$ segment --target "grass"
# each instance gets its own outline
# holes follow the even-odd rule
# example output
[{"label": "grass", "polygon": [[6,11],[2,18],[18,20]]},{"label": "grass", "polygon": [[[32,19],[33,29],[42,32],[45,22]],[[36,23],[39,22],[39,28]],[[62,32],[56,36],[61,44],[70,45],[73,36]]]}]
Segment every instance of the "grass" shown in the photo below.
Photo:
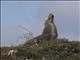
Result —
[{"label": "grass", "polygon": [[[35,39],[31,39],[33,40],[27,42],[21,46],[13,47],[2,47],[1,50],[1,60],[20,60],[21,57],[29,56],[34,60],[42,60],[42,57],[45,56],[45,60],[80,60],[80,56],[79,58],[80,54],[80,42],[78,41],[69,41],[65,39],[59,39],[55,40],[58,41],[57,44],[54,44],[53,39],[52,41],[46,40],[39,40],[38,45],[39,46],[36,46],[34,40],[35,42]],[[13,57],[7,56],[7,54],[10,49],[17,49],[19,51],[16,55],[17,58],[16,59],[14,55]]]}]

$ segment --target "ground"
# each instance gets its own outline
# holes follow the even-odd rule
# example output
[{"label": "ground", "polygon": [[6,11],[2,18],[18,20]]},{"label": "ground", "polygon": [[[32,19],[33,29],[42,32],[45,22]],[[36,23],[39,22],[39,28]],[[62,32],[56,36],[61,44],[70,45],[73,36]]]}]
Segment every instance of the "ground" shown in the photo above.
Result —
[{"label": "ground", "polygon": [[[1,60],[20,60],[22,57],[22,59],[27,56],[28,56],[34,60],[42,60],[43,57],[45,57],[45,60],[79,60],[80,58],[80,42],[78,41],[68,41],[68,39],[57,39],[56,38],[57,42],[55,45],[52,39],[52,41],[50,40],[38,40],[40,41],[36,40],[39,42],[35,42],[35,39],[33,39],[27,42],[22,45],[14,47],[2,47],[1,50]],[[10,49],[17,49],[18,50],[18,54],[17,52],[16,55],[11,56],[7,56],[7,54]]]}]

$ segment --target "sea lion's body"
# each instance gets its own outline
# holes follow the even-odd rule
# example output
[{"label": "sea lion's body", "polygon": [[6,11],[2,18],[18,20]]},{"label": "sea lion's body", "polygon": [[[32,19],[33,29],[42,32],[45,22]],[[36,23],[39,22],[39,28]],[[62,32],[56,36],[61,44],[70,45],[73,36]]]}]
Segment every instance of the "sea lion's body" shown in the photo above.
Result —
[{"label": "sea lion's body", "polygon": [[[53,14],[49,14],[47,21],[46,19],[44,26],[45,24],[42,34],[36,37],[33,37],[35,38],[30,40],[28,41],[30,42],[26,43],[27,44],[31,42],[35,42],[34,43],[36,42],[34,41],[35,39],[37,44],[38,44],[43,40],[53,40],[51,42],[57,43],[57,39],[56,39],[58,36],[56,25],[54,23],[54,15]],[[56,44],[55,43],[55,45],[56,45]],[[24,46],[25,46],[25,45],[24,44]]]},{"label": "sea lion's body", "polygon": [[54,20],[54,15],[53,14],[49,14],[48,18],[45,22],[45,27],[42,34],[43,35],[45,39],[49,40],[56,39],[58,36],[57,29],[54,23],[53,18]]}]

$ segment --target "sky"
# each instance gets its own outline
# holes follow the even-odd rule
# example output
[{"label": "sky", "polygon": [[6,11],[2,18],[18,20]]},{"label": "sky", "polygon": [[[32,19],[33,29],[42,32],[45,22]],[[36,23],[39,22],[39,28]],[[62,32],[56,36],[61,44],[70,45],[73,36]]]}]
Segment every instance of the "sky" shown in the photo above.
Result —
[{"label": "sky", "polygon": [[49,13],[53,13],[54,15],[54,21],[58,31],[58,38],[66,38],[70,40],[80,40],[80,34],[79,36],[80,31],[78,30],[80,30],[79,25],[80,21],[78,20],[80,20],[79,15],[80,11],[79,10],[80,2],[76,1],[75,2],[73,1],[52,1],[54,2],[50,1],[52,2],[46,1],[2,1],[1,4],[1,46],[9,46],[21,44],[25,42],[25,39],[23,39],[23,34],[29,32],[23,29],[25,28],[21,28],[21,26],[26,28],[27,29],[31,32],[32,32],[33,36],[34,37],[40,35],[42,32],[44,27],[44,23],[46,19],[49,14]]}]

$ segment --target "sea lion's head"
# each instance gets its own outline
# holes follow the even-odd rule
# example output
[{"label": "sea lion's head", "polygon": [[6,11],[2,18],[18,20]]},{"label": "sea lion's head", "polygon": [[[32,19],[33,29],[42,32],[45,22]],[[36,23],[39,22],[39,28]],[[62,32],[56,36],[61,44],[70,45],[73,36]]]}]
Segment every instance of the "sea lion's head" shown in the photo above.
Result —
[{"label": "sea lion's head", "polygon": [[51,12],[48,17],[48,21],[53,23],[54,17],[54,16]]}]

